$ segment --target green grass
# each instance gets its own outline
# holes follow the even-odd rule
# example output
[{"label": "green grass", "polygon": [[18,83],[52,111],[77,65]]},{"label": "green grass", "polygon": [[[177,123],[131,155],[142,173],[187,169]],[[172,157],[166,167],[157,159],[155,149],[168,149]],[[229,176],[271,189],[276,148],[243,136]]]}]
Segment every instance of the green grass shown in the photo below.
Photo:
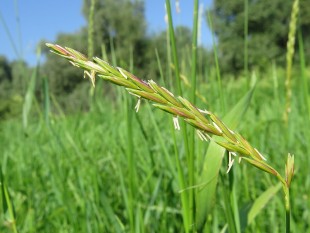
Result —
[{"label": "green grass", "polygon": [[[100,106],[89,112],[66,117],[54,116],[50,118],[50,127],[46,126],[45,121],[29,118],[27,135],[25,135],[19,119],[12,119],[1,123],[0,139],[3,151],[1,164],[6,183],[16,214],[16,225],[19,232],[122,232],[130,229],[125,197],[128,192],[130,185],[127,178],[131,171],[127,161],[126,111],[121,104],[103,98],[98,100]],[[132,122],[133,151],[135,160],[136,186],[132,197],[134,205],[135,232],[165,232],[174,231],[183,232],[179,185],[171,169],[176,169],[176,164],[170,165],[160,143],[159,136],[164,141],[167,152],[172,156],[174,152],[174,144],[170,131],[167,127],[170,117],[160,111],[149,108],[145,102],[138,113],[133,115]],[[288,151],[295,153],[296,167],[296,175],[292,184],[291,196],[292,202],[292,229],[296,232],[305,231],[309,226],[309,190],[310,184],[307,170],[309,163],[309,146],[304,137],[308,132],[304,127],[304,116],[299,113],[300,105],[295,98],[293,102],[292,115],[293,120],[292,143],[288,144],[283,133],[285,128],[281,119],[282,113],[275,98],[273,98],[273,88],[267,78],[260,80],[250,108],[244,118],[239,130],[254,145],[269,155],[268,160],[283,172],[283,162]],[[234,172],[236,199],[240,212],[272,186],[276,185],[277,181],[261,172],[245,163],[235,166]],[[262,208],[245,232],[260,231],[284,231],[283,218],[285,211],[282,203],[284,198],[279,192],[269,203],[267,208]],[[211,232],[222,229],[227,222],[223,200],[228,195],[221,191],[227,184],[228,177],[223,166],[223,174],[217,191],[214,212],[209,220]],[[225,87],[228,104],[234,104],[241,96],[242,85],[246,84],[245,79],[237,82],[228,83]],[[207,149],[207,144],[197,142],[197,161]],[[5,215],[1,215],[1,232],[12,232],[4,224]],[[283,82],[279,82],[278,92],[282,101],[284,98]],[[150,121],[150,115],[154,117],[160,136]],[[181,157],[181,167],[186,167],[186,159]],[[300,85],[294,85],[296,94]],[[218,111],[216,103],[211,108]],[[212,94],[205,96],[210,99]]]}]

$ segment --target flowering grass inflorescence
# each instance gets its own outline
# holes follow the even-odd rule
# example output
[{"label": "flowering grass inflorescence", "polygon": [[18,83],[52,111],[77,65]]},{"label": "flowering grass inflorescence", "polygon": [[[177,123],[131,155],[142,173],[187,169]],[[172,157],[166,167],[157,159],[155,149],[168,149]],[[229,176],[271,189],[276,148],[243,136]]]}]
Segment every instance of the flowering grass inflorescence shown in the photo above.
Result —
[{"label": "flowering grass inflorescence", "polygon": [[[276,170],[266,163],[266,159],[263,155],[238,133],[232,131],[214,114],[210,111],[202,110],[196,107],[183,97],[176,97],[169,91],[165,88],[160,86],[152,80],[145,81],[138,78],[129,72],[119,67],[114,67],[105,61],[97,57],[90,60],[85,56],[74,49],[52,44],[45,44],[55,53],[67,59],[75,66],[84,69],[84,77],[88,76],[95,87],[95,76],[111,82],[117,85],[125,87],[128,92],[138,98],[138,102],[135,108],[138,112],[141,98],[156,102],[152,105],[173,115],[175,128],[180,129],[176,118],[180,117],[195,128],[200,138],[206,140],[215,140],[210,137],[214,134],[225,139],[225,142],[216,141],[216,143],[228,150],[230,156],[239,157],[239,162],[243,159],[262,170],[278,177],[282,177]],[[234,160],[230,158],[228,172]],[[283,178],[281,183],[285,182]]]},{"label": "flowering grass inflorescence", "polygon": [[[284,179],[278,171],[268,164],[265,157],[245,139],[239,134],[228,128],[216,115],[209,111],[199,109],[186,99],[180,96],[177,97],[165,88],[160,86],[152,80],[144,81],[138,78],[129,72],[119,67],[114,67],[96,56],[91,60],[79,52],[71,48],[61,46],[47,43],[46,45],[50,48],[52,52],[65,58],[74,66],[84,69],[84,77],[88,76],[95,87],[95,79],[96,75],[101,78],[117,85],[125,87],[128,92],[138,98],[138,102],[135,108],[138,112],[140,104],[141,98],[154,102],[153,106],[169,113],[173,115],[173,120],[175,128],[179,130],[178,117],[182,118],[189,124],[195,128],[199,137],[203,140],[213,140],[219,145],[226,149],[229,153],[229,159],[227,172],[230,170],[234,162],[234,158],[238,157],[239,164],[243,160],[268,173],[277,177],[282,184],[284,191],[286,203],[286,209],[288,213],[290,208],[289,201],[289,188],[294,172],[294,156],[289,155],[286,166],[286,176]],[[225,140],[220,141],[210,136],[218,136]]]}]

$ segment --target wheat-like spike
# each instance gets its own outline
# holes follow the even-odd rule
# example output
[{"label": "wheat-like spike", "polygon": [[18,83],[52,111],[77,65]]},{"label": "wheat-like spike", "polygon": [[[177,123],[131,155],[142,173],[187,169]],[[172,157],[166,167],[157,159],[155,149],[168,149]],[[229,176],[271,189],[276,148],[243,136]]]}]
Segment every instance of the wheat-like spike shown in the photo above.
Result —
[{"label": "wheat-like spike", "polygon": [[291,78],[293,59],[294,53],[295,37],[297,25],[298,16],[299,12],[299,0],[295,0],[293,3],[290,22],[289,27],[289,32],[287,44],[286,63],[287,63],[286,68],[286,79],[285,83],[286,89],[286,100],[284,116],[284,120],[287,125],[288,123],[288,118],[291,111],[291,107],[292,89]]},{"label": "wheat-like spike", "polygon": [[[158,108],[172,114],[174,123],[176,129],[179,129],[178,118],[179,117],[183,118],[186,122],[198,130],[200,136],[204,138],[211,138],[210,136],[215,135],[224,139],[226,142],[214,140],[216,143],[224,148],[234,155],[238,155],[246,161],[262,170],[279,177],[279,173],[264,161],[265,158],[240,135],[229,129],[219,118],[209,111],[206,112],[210,119],[208,119],[202,114],[200,110],[187,100],[181,97],[176,97],[169,91],[167,89],[160,86],[152,80],[148,81],[144,81],[138,78],[129,72],[121,68],[116,68],[97,57],[92,60],[87,59],[83,54],[73,49],[52,44],[46,44],[54,53],[63,57],[70,61],[74,65],[83,69],[90,76],[92,83],[94,83],[95,75],[117,85],[125,87],[128,92],[136,97],[140,100],[142,98],[155,102],[153,105]],[[230,160],[229,169],[230,169],[234,160]],[[138,110],[139,106],[134,107]]]}]

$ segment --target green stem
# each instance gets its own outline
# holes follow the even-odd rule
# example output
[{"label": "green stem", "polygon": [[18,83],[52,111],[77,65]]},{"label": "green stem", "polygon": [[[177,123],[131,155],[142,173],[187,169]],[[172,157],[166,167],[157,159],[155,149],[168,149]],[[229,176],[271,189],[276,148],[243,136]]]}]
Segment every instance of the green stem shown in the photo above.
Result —
[{"label": "green stem", "polygon": [[128,203],[129,203],[128,210],[130,226],[130,232],[135,232],[135,223],[134,218],[135,220],[135,214],[134,212],[135,208],[134,204],[135,194],[134,194],[136,189],[135,184],[135,160],[133,150],[133,141],[132,120],[132,101],[126,96],[125,95],[124,105],[126,113],[127,139],[127,146],[126,150],[127,156],[127,161],[129,169],[128,180],[128,194],[129,198]]},{"label": "green stem", "polygon": [[[224,113],[226,108],[226,107],[223,90],[222,89],[222,84],[220,70],[218,59],[217,48],[216,44],[215,39],[214,33],[212,31],[212,40],[214,57],[216,68],[216,72],[217,80],[218,90],[220,97],[220,101],[221,107],[223,110]],[[213,31],[213,26],[212,19],[210,11],[207,11],[207,16],[209,24],[210,30]]]},{"label": "green stem", "polygon": [[[130,228],[131,232],[135,232],[136,224],[135,218],[139,216],[135,216],[135,212],[136,208],[135,204],[135,198],[138,196],[135,194],[135,190],[137,190],[136,185],[136,170],[135,161],[136,161],[134,153],[134,139],[132,126],[133,122],[133,110],[132,112],[133,104],[132,99],[130,99],[125,94],[125,102],[124,100],[126,114],[127,136],[127,151],[128,157],[129,173],[128,180],[129,184],[129,188],[130,210]],[[130,49],[130,72],[133,72],[133,51],[131,46]]]},{"label": "green stem", "polygon": [[304,103],[305,113],[307,116],[307,121],[309,125],[310,119],[310,103],[308,97],[309,92],[308,87],[306,72],[306,66],[305,55],[304,50],[305,52],[302,33],[301,29],[301,27],[298,32],[298,39],[299,51],[300,65],[302,81],[301,83],[303,92]]},{"label": "green stem", "polygon": [[94,29],[94,20],[95,2],[97,0],[92,0],[91,3],[89,14],[88,21],[89,21],[88,34],[88,57],[93,57],[94,51],[93,41]]},{"label": "green stem", "polygon": [[290,233],[290,211],[291,213],[290,204],[290,200],[289,189],[286,185],[285,190],[285,201],[286,217],[286,233]]},{"label": "green stem", "polygon": [[[198,23],[198,12],[199,0],[195,0],[194,3],[193,25],[192,42],[192,56],[191,79],[191,100],[194,105],[196,104],[196,91],[197,69],[197,45]],[[195,162],[194,164],[195,158],[194,159],[195,151],[195,139],[194,141],[195,132],[193,128],[192,128],[190,129],[189,130],[189,149],[188,162],[189,182],[189,186],[191,187],[195,185]],[[191,212],[191,221],[194,222],[195,220],[195,215],[194,217],[195,209],[195,200],[194,189],[190,189],[189,192],[189,207]]]},{"label": "green stem", "polygon": [[192,38],[192,59],[191,76],[192,80],[191,87],[191,100],[194,105],[195,105],[196,99],[196,85],[197,67],[197,43],[198,25],[198,10],[199,0],[195,0],[194,11],[194,20]]},{"label": "green stem", "polygon": [[178,95],[182,96],[182,91],[180,77],[179,66],[179,62],[177,53],[176,42],[173,25],[171,11],[170,0],[166,0],[166,4],[168,19],[168,28],[170,38],[173,61],[175,66],[175,68],[176,82],[178,91]]},{"label": "green stem", "polygon": [[[182,91],[180,73],[179,61],[178,56],[176,44],[176,40],[174,32],[173,24],[171,11],[170,0],[166,0],[166,5],[168,20],[168,25],[169,37],[171,45],[171,50],[173,61],[175,68],[175,73],[177,89],[178,91],[177,92],[179,96],[182,96]],[[181,197],[182,203],[185,232],[189,232],[191,226],[193,222],[193,201],[192,196],[191,194],[187,195],[187,194],[188,193],[185,192],[181,193]],[[187,134],[187,128],[185,123],[182,119],[181,124],[181,129],[184,141],[185,153],[186,153],[187,161],[190,161],[191,155],[190,156],[189,145],[189,140]],[[188,166],[189,174],[193,174],[193,172],[190,166],[191,165]],[[182,189],[184,188],[185,184],[180,184]],[[189,192],[193,192],[192,190]],[[191,178],[188,179],[191,180]]]},{"label": "green stem", "polygon": [[284,197],[286,216],[286,233],[290,233],[290,214],[291,210],[290,203],[290,197],[289,188],[287,183],[283,177],[282,178],[278,172],[277,177],[280,181],[281,182],[283,187]]}]

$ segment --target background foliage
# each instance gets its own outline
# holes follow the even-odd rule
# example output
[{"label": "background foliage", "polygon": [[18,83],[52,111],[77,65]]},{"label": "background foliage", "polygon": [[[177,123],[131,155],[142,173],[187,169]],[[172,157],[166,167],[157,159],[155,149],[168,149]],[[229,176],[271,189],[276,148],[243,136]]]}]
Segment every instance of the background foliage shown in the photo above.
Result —
[{"label": "background foliage", "polygon": [[[281,65],[285,65],[285,58],[288,34],[289,30],[290,15],[293,1],[287,0],[262,1],[248,0],[248,12],[245,11],[245,6],[244,1],[236,0],[231,1],[219,0],[215,0],[212,11],[214,18],[214,30],[218,38],[219,58],[222,64],[221,68],[223,72],[237,72],[244,69],[244,44],[245,40],[244,31],[244,18],[247,17],[248,23],[248,32],[247,39],[248,47],[249,67],[253,68],[264,69],[271,61],[275,61]],[[310,24],[309,18],[310,12],[309,4],[305,1],[300,1],[299,28],[304,33],[305,49],[306,54],[309,56],[310,52],[309,36]]]}]

